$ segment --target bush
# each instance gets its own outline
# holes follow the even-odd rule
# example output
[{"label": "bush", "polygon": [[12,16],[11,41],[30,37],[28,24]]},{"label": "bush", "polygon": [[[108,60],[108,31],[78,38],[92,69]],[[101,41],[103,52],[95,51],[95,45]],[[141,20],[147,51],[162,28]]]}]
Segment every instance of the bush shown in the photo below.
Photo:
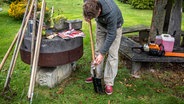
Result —
[{"label": "bush", "polygon": [[134,8],[139,9],[153,9],[154,5],[154,0],[130,0],[130,6],[131,4]]},{"label": "bush", "polygon": [[[27,4],[27,0],[17,0],[13,2],[10,4],[10,7],[8,11],[9,16],[10,16],[16,19],[21,20],[22,19],[26,9]],[[40,11],[41,9],[41,2],[38,2],[38,6],[37,10]],[[49,11],[49,10],[46,6],[46,12]]]},{"label": "bush", "polygon": [[16,19],[22,19],[26,8],[27,2],[26,0],[22,0],[22,1],[17,0],[13,2],[10,4],[10,7],[8,11],[9,16],[14,17]]},{"label": "bush", "polygon": [[183,6],[182,4],[183,8],[183,13],[184,11],[184,0],[183,1]]},{"label": "bush", "polygon": [[[3,2],[10,4],[15,1],[17,0],[3,0]],[[20,1],[21,0],[19,0],[19,1]]]},{"label": "bush", "polygon": [[130,1],[128,0],[119,0],[120,2],[127,3]]}]

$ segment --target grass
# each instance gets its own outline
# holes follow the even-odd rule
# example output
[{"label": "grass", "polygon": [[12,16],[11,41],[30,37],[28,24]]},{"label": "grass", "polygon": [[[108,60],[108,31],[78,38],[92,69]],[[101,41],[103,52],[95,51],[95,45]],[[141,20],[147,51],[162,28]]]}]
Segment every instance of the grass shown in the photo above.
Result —
[{"label": "grass", "polygon": [[[46,87],[42,87],[37,85],[36,84],[34,93],[33,104],[110,104],[172,104],[184,104],[184,88],[181,83],[181,85],[174,87],[170,86],[166,86],[164,82],[160,81],[159,77],[167,78],[172,75],[173,72],[168,70],[168,71],[160,73],[158,78],[154,74],[147,70],[142,71],[140,79],[135,79],[130,76],[130,72],[128,68],[122,63],[122,59],[120,62],[118,74],[115,80],[114,92],[111,96],[103,95],[99,95],[94,93],[92,84],[86,84],[84,81],[85,78],[89,76],[89,71],[91,58],[89,38],[88,24],[84,21],[82,30],[87,35],[84,39],[84,53],[82,58],[77,61],[77,70],[73,72],[70,77],[62,81],[59,85],[54,88],[50,89]],[[30,70],[29,65],[22,62],[19,55],[15,68],[10,85],[11,88],[14,93],[11,100],[4,99],[1,95],[0,100],[1,104],[27,104],[28,102],[26,98],[29,85],[30,77]],[[14,37],[20,27],[21,21],[17,21],[12,18],[8,16],[7,12],[8,8],[8,5],[4,4],[2,6],[3,10],[0,14],[0,59],[2,60]],[[125,22],[123,26],[125,27],[139,24],[143,24],[149,26],[151,23],[152,10],[135,10],[130,6],[116,1],[118,5],[121,9],[124,17]],[[69,19],[83,19],[82,14],[82,1],[76,0],[47,0],[47,6],[50,7],[54,5],[55,10],[60,9],[62,10],[64,15]],[[8,70],[11,57],[9,57],[7,61],[0,74],[0,91],[2,91]],[[95,27],[95,21],[93,21],[93,30]],[[164,79],[169,83],[174,82]],[[183,23],[181,28],[184,28]]]}]

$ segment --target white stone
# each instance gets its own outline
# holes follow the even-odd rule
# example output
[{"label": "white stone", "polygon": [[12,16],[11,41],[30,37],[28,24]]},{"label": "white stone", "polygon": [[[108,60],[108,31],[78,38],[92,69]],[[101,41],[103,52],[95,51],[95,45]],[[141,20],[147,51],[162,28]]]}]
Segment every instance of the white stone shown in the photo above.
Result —
[{"label": "white stone", "polygon": [[49,86],[47,87],[52,88],[54,87],[61,82],[61,81],[69,76],[70,76],[71,73],[73,69],[73,66],[70,64],[72,63],[64,65],[63,65],[55,67],[42,67],[38,68],[37,74],[36,77],[36,83],[37,83],[42,86]]}]

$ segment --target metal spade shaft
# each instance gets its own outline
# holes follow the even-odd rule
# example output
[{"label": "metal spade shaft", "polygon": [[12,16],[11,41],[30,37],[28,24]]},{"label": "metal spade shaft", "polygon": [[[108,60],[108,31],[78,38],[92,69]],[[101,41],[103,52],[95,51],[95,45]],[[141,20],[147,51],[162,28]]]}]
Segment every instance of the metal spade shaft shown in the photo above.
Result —
[{"label": "metal spade shaft", "polygon": [[91,67],[93,70],[93,75],[95,76],[92,77],[93,81],[94,89],[96,93],[103,94],[103,90],[101,82],[101,79],[97,78],[96,77],[96,67],[93,62],[94,62],[95,58],[94,47],[93,37],[92,33],[92,29],[91,20],[89,23],[90,37],[91,46],[92,54],[92,63]]}]

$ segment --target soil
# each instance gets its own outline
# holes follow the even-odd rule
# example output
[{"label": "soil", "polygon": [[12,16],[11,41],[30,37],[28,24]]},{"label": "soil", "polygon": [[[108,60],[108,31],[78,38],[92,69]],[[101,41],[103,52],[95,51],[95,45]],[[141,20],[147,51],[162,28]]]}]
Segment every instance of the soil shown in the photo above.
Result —
[{"label": "soil", "polygon": [[[140,76],[141,79],[142,74],[143,75],[149,73],[151,73],[152,76],[156,78],[166,87],[173,89],[178,97],[184,98],[184,93],[180,91],[176,91],[176,87],[177,89],[179,85],[180,87],[184,85],[184,64],[182,63],[164,63],[152,62],[148,63],[148,62],[146,63],[142,63],[145,65],[140,67],[142,68],[136,73]],[[122,55],[120,55],[120,63],[118,63],[122,66],[125,66],[126,68],[131,70],[131,64],[132,64],[130,60],[124,56]],[[139,39],[136,37],[132,37],[132,38],[135,42],[139,42]],[[138,78],[139,78],[139,77],[136,77]]]},{"label": "soil", "polygon": [[[140,76],[146,73],[150,73],[150,71],[153,76],[154,77],[160,80],[160,81],[164,86],[175,90],[178,86],[183,86],[184,84],[184,64],[182,63],[165,63],[151,62],[153,63],[149,62],[151,63],[142,63],[145,65],[140,67],[142,68],[138,71],[138,75]],[[122,67],[122,65],[126,67],[126,68],[131,70],[131,61],[129,59],[122,55],[120,55],[120,63],[119,63]],[[180,94],[176,96],[180,97],[184,98],[184,94],[183,92],[179,93],[178,92],[175,94]],[[137,42],[138,42],[138,38],[137,37],[133,37],[132,39]]]}]

